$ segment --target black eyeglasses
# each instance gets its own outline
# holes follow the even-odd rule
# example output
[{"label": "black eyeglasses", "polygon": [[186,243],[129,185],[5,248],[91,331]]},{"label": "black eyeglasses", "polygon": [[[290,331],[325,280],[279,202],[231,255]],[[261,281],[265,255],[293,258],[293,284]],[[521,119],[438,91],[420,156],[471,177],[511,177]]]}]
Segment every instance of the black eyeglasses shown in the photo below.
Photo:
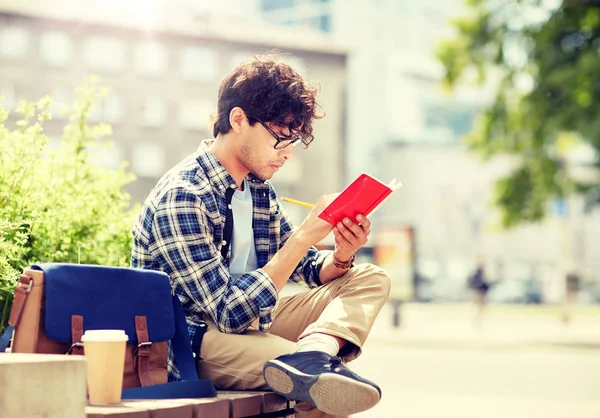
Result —
[{"label": "black eyeglasses", "polygon": [[295,146],[301,143],[304,144],[305,148],[311,143],[313,138],[305,138],[299,135],[295,136],[280,136],[275,132],[264,122],[258,118],[254,117],[276,140],[276,144],[274,146],[275,149],[281,149],[285,148],[290,145]]}]

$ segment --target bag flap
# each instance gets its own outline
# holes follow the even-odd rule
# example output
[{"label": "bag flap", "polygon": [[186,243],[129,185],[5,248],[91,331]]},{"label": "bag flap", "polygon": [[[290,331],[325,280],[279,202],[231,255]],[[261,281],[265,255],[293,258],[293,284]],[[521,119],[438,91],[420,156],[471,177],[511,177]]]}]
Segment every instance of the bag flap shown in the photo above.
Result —
[{"label": "bag flap", "polygon": [[48,263],[31,266],[35,270],[44,271],[45,291],[45,330],[48,337],[57,342],[71,343],[71,315],[83,315],[83,330],[104,329],[123,329],[128,336],[130,344],[137,344],[137,337],[135,327],[135,316],[146,316],[149,338],[153,342],[169,341],[175,333],[175,322],[169,277],[164,272],[131,268],[59,263]]}]

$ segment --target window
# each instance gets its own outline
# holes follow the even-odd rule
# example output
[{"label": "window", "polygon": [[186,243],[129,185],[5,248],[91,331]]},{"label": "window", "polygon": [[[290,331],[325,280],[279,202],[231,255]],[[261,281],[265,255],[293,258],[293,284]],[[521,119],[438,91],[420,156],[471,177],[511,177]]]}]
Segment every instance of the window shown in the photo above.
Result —
[{"label": "window", "polygon": [[59,31],[46,31],[41,35],[40,44],[40,53],[42,61],[51,66],[61,68],[65,67],[70,63],[72,55],[72,40],[67,33]]},{"label": "window", "polygon": [[329,15],[322,15],[314,18],[313,17],[313,22],[312,26],[325,32],[330,32],[331,30],[331,16]]},{"label": "window", "polygon": [[0,105],[4,108],[8,110],[14,110],[17,106],[17,97],[15,84],[7,83],[0,85],[0,94],[3,98],[2,102],[0,102]]},{"label": "window", "polygon": [[52,105],[50,109],[53,119],[61,120],[68,118],[66,113],[72,101],[72,94],[71,90],[65,87],[55,87],[50,91],[50,96],[53,101]]},{"label": "window", "polygon": [[121,120],[124,113],[123,108],[123,104],[119,96],[113,93],[109,93],[104,102],[104,117],[106,122],[111,123],[115,123]]},{"label": "window", "polygon": [[155,42],[151,42],[147,41],[137,46],[134,57],[134,63],[136,71],[143,75],[156,76],[163,74],[165,72],[167,65],[167,52],[164,46]]},{"label": "window", "polygon": [[230,69],[232,70],[242,63],[243,62],[252,59],[252,58],[254,54],[251,52],[244,52],[240,51],[233,54],[233,55],[230,59]]},{"label": "window", "polygon": [[100,122],[115,123],[120,121],[124,114],[123,104],[119,96],[111,92],[104,98],[93,105],[89,116],[90,122]]},{"label": "window", "polygon": [[147,143],[138,143],[132,150],[132,168],[135,174],[141,177],[158,177],[163,174],[165,165],[165,151],[163,147],[157,144]]},{"label": "window", "polygon": [[262,10],[265,11],[283,9],[287,8],[291,8],[295,4],[295,0],[262,0]]},{"label": "window", "polygon": [[157,97],[149,97],[145,100],[142,117],[142,125],[148,127],[161,127],[165,125],[167,121],[167,107],[164,101]]},{"label": "window", "polygon": [[30,43],[30,33],[26,28],[18,27],[7,27],[0,30],[0,56],[11,58],[21,58],[25,57],[28,51]]},{"label": "window", "polygon": [[103,168],[116,169],[119,167],[123,159],[123,155],[121,147],[117,144],[113,144],[109,146],[96,145],[87,149],[89,157],[91,163]]},{"label": "window", "polygon": [[181,72],[184,79],[188,81],[213,81],[217,75],[217,58],[215,52],[207,48],[197,47],[193,47],[184,47],[181,56]]},{"label": "window", "polygon": [[426,131],[444,142],[452,142],[458,139],[472,130],[473,125],[476,114],[476,110],[470,107],[456,103],[438,103],[426,105],[424,111],[424,127]]},{"label": "window", "polygon": [[125,49],[124,45],[119,39],[105,36],[92,36],[84,42],[83,57],[85,62],[93,69],[109,72],[117,72],[121,70],[124,63]]},{"label": "window", "polygon": [[286,60],[288,64],[302,76],[306,76],[307,70],[307,68],[305,62],[301,59],[297,57],[286,57]]},{"label": "window", "polygon": [[179,118],[181,126],[185,129],[204,130],[209,130],[209,121],[210,115],[214,110],[212,103],[204,100],[190,99],[182,101]]}]

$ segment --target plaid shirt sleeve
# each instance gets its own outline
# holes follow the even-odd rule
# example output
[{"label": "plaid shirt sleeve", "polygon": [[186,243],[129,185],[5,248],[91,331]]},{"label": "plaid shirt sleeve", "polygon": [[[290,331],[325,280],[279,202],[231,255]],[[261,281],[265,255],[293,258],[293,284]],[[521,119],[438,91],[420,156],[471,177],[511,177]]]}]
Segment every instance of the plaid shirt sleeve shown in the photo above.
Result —
[{"label": "plaid shirt sleeve", "polygon": [[[321,251],[314,247],[311,247],[295,269],[289,280],[301,284],[305,284],[310,288],[314,288],[322,285],[319,277],[321,269],[326,257],[332,252],[330,251]],[[280,217],[281,245],[284,245],[294,231],[294,227],[292,223],[289,219],[282,205],[278,202]],[[272,197],[274,198],[274,192],[271,188]]]},{"label": "plaid shirt sleeve", "polygon": [[271,313],[277,302],[278,292],[270,277],[262,268],[244,274],[233,280],[214,241],[213,226],[212,219],[219,215],[217,210],[209,211],[198,195],[182,188],[176,188],[167,192],[159,203],[154,216],[150,246],[152,253],[166,269],[171,278],[176,289],[179,287],[194,305],[194,310],[208,314],[217,326],[220,331],[227,333],[240,333],[246,330],[257,317],[259,318],[259,329],[264,332],[268,331],[272,322]]}]

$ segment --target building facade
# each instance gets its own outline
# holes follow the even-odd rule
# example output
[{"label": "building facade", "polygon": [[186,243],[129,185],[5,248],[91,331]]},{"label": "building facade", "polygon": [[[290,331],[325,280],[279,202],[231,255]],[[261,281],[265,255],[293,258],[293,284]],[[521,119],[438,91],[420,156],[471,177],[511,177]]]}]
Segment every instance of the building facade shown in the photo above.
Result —
[{"label": "building facade", "polygon": [[566,272],[575,269],[589,285],[600,282],[600,252],[596,252],[600,209],[591,209],[584,213],[581,199],[571,198],[568,214],[559,213],[551,208],[549,217],[545,222],[504,231],[499,227],[498,214],[492,207],[495,180],[506,174],[511,165],[507,159],[500,158],[486,165],[466,150],[460,139],[471,130],[478,114],[494,98],[495,86],[493,80],[480,87],[459,86],[451,95],[440,89],[443,69],[434,54],[437,42],[453,34],[448,20],[461,14],[462,1],[356,0],[260,0],[255,4],[265,20],[288,27],[308,27],[327,34],[350,49],[348,64],[348,146],[346,150],[348,182],[360,172],[367,171],[387,182],[394,177],[405,184],[377,213],[373,220],[381,230],[406,225],[414,229],[415,267],[418,275],[433,280],[439,288],[429,297],[455,299],[467,296],[465,283],[479,257],[484,257],[489,275],[498,280],[532,282],[543,289],[546,301],[560,301],[564,293]]},{"label": "building facade", "polygon": [[[344,145],[346,52],[324,36],[303,37],[301,29],[296,35],[277,28],[273,29],[242,25],[227,19],[220,24],[214,17],[207,21],[203,14],[193,17],[196,9],[189,7],[187,21],[181,14],[153,23],[153,28],[133,26],[117,18],[128,13],[117,4],[101,13],[86,14],[82,9],[80,19],[75,9],[42,11],[22,5],[0,5],[0,95],[4,95],[4,106],[14,111],[19,99],[36,100],[49,93],[56,102],[53,120],[46,123],[46,133],[58,144],[65,121],[60,108],[73,100],[75,88],[90,74],[99,75],[102,84],[111,88],[107,97],[92,110],[91,122],[109,122],[113,128],[114,147],[91,157],[101,165],[115,166],[126,160],[138,178],[130,188],[134,201],[142,201],[161,175],[183,157],[196,149],[201,140],[213,137],[209,119],[216,111],[216,97],[220,79],[241,62],[276,47],[294,67],[321,86],[320,102],[328,115],[315,123],[315,140],[308,150],[298,148],[293,159],[274,177],[273,182],[280,194],[312,202],[322,194],[338,190],[343,184],[343,164],[340,158]],[[305,216],[305,209],[294,207],[287,208],[294,220],[299,221]]]}]

